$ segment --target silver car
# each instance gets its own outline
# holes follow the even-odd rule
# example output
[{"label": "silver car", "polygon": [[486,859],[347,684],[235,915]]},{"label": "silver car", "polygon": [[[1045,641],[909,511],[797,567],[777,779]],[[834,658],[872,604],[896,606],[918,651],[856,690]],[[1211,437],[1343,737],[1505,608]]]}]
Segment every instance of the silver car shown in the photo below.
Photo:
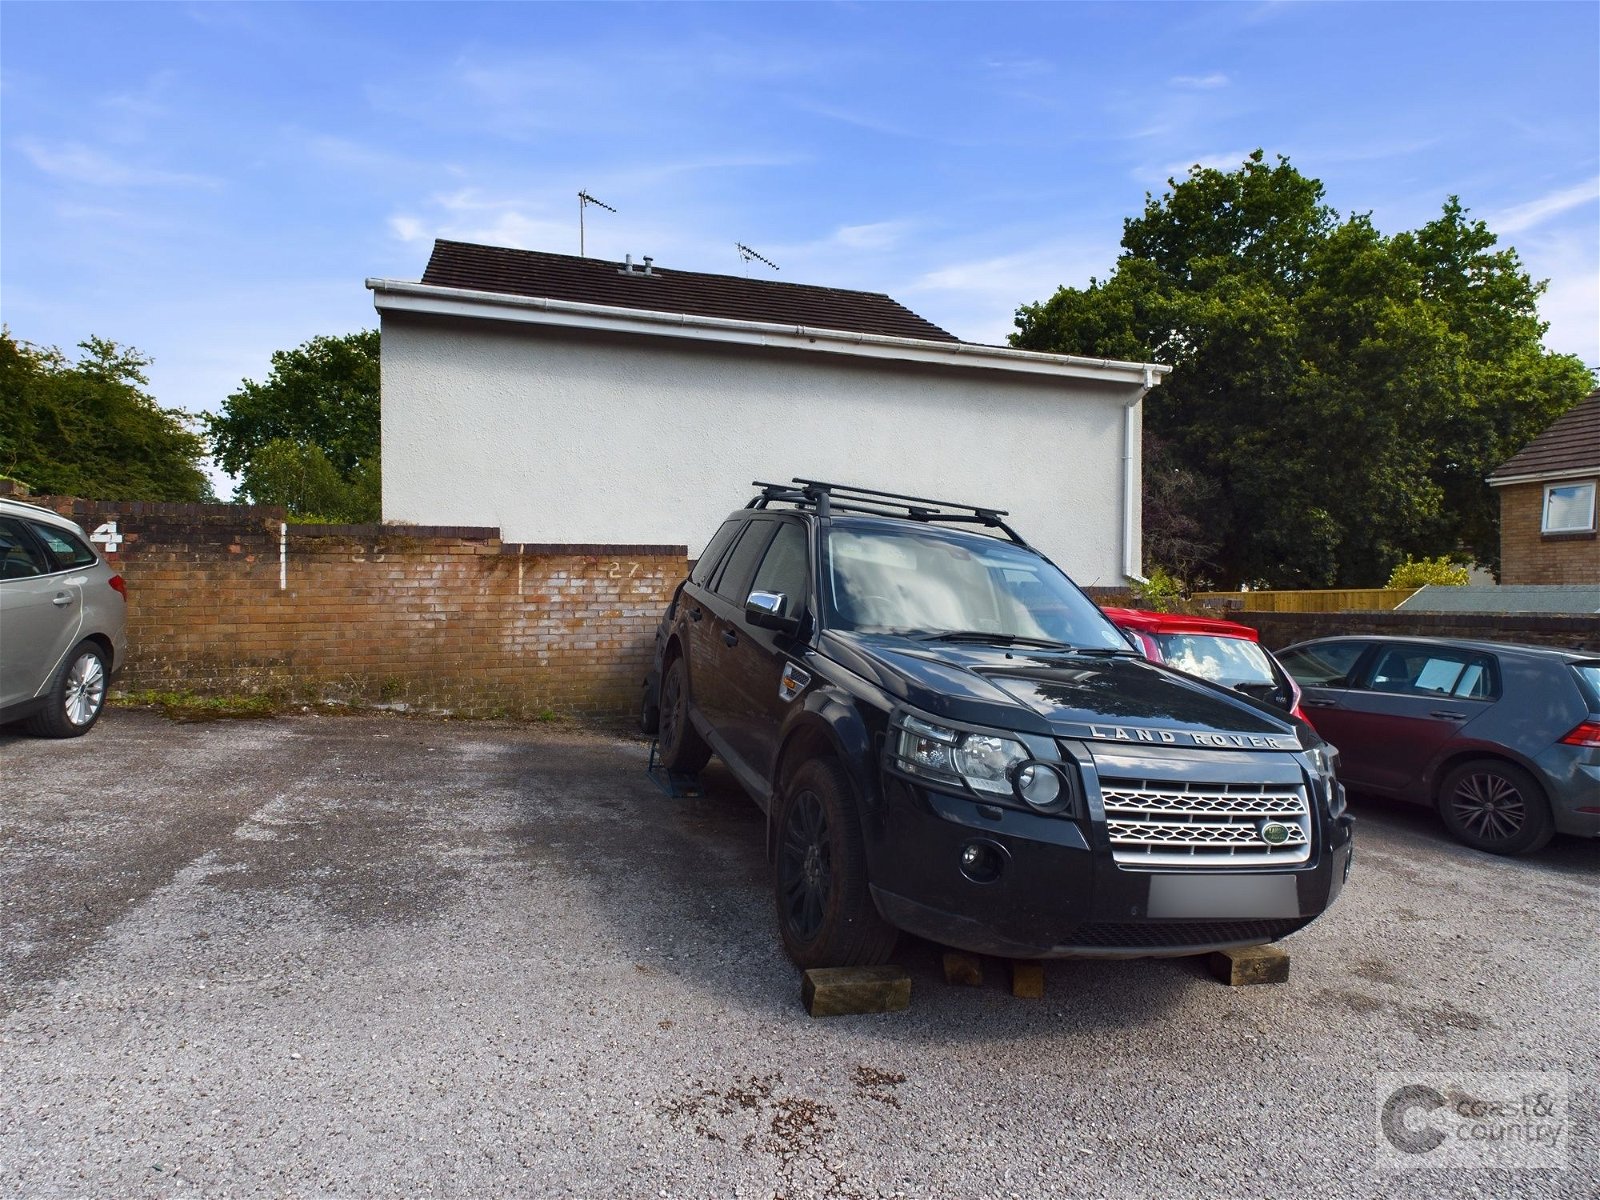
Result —
[{"label": "silver car", "polygon": [[101,715],[109,682],[126,662],[126,591],[122,577],[99,557],[82,528],[49,510],[8,499],[0,499],[0,724],[24,720],[29,731],[47,737],[75,737],[87,732]]}]

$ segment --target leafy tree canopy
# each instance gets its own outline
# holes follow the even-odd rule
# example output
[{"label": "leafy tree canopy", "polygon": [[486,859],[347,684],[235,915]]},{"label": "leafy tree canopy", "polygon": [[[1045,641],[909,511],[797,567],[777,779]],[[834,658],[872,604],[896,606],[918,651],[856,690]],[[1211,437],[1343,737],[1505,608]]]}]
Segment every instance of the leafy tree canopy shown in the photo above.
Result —
[{"label": "leafy tree canopy", "polygon": [[19,479],[36,492],[93,499],[192,502],[211,498],[211,488],[201,465],[205,450],[204,439],[190,428],[193,417],[180,409],[161,408],[148,393],[144,369],[152,361],[135,350],[94,336],[79,344],[80,356],[73,363],[56,347],[40,347],[14,338],[8,329],[0,329],[0,473]]},{"label": "leafy tree canopy", "polygon": [[1157,531],[1206,532],[1205,545],[1190,536],[1151,545],[1152,564],[1231,587],[1246,581],[1294,587],[1377,585],[1403,558],[1465,553],[1486,564],[1498,564],[1497,510],[1484,478],[1593,387],[1589,374],[1576,357],[1545,352],[1536,304],[1544,285],[1529,279],[1516,255],[1452,196],[1438,218],[1417,230],[1386,237],[1361,213],[1341,218],[1323,202],[1323,185],[1257,150],[1234,172],[1198,167],[1124,224],[1123,251],[1111,276],[1019,309],[1012,344],[1027,349],[1171,364],[1174,372],[1146,398],[1147,474],[1157,473],[1160,486],[1146,491],[1147,520]]},{"label": "leafy tree canopy", "polygon": [[217,461],[226,470],[240,477],[240,496],[259,502],[285,505],[293,515],[341,521],[374,521],[380,517],[379,332],[364,331],[339,337],[319,336],[292,350],[274,352],[267,382],[244,381],[226,400],[220,413],[206,417],[207,432]]}]

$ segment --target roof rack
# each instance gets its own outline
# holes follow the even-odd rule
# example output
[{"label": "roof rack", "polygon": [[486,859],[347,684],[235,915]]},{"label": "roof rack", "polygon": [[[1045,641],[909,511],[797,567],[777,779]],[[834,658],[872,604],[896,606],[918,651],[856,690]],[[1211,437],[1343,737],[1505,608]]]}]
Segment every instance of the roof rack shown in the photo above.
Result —
[{"label": "roof rack", "polygon": [[762,510],[775,502],[792,504],[803,510],[808,509],[825,518],[836,512],[843,512],[908,519],[929,523],[979,525],[999,530],[1014,544],[1031,549],[1027,542],[1003,520],[1008,511],[796,477],[788,484],[753,481],[752,486],[762,489],[745,507]]}]

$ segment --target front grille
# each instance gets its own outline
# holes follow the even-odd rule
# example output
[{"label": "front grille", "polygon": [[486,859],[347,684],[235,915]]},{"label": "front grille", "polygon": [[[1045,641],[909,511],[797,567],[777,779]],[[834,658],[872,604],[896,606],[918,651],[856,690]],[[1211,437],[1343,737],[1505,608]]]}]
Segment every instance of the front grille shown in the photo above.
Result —
[{"label": "front grille", "polygon": [[[1285,784],[1208,784],[1166,780],[1101,779],[1101,788],[1115,862],[1126,865],[1212,867],[1291,864],[1307,861],[1310,854],[1310,811],[1305,787]],[[1262,831],[1269,823],[1283,826],[1284,838],[1275,844],[1263,838]]]},{"label": "front grille", "polygon": [[1066,945],[1102,949],[1125,948],[1151,949],[1247,943],[1259,944],[1279,939],[1297,930],[1306,923],[1304,919],[1281,919],[1275,920],[1205,921],[1182,920],[1178,921],[1131,923],[1090,922],[1080,926],[1066,938]]}]

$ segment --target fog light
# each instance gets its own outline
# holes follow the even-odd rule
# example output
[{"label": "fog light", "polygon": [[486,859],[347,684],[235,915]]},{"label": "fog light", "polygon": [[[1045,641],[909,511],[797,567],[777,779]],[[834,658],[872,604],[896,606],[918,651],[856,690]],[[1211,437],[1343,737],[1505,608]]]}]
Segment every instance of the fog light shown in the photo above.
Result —
[{"label": "fog light", "polygon": [[998,879],[1004,867],[1005,851],[998,844],[988,841],[972,841],[962,847],[959,857],[960,870],[964,877],[975,883],[983,884],[992,883]]}]

